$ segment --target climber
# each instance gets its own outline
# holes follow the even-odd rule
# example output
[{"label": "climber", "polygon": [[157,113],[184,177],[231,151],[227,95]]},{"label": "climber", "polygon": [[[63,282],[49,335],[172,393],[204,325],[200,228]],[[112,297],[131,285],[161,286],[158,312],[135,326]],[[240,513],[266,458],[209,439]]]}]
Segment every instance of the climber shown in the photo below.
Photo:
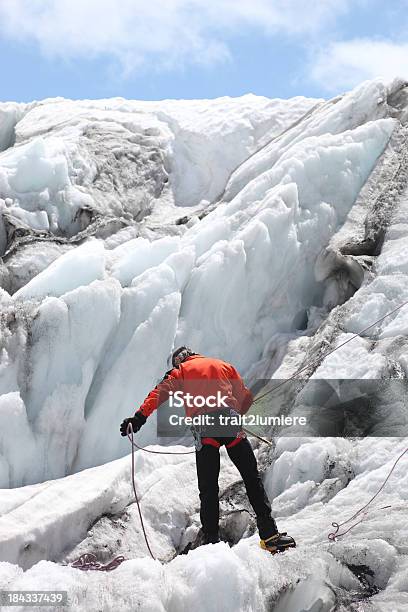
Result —
[{"label": "climber", "polygon": [[[260,545],[264,549],[274,553],[296,546],[295,541],[285,533],[279,533],[274,519],[271,515],[271,507],[258,471],[256,459],[251,446],[243,430],[238,426],[223,429],[199,426],[192,429],[196,444],[196,464],[200,499],[201,503],[200,514],[205,544],[219,542],[219,516],[218,481],[220,466],[219,447],[224,444],[230,458],[237,468],[244,482],[249,500],[256,515],[257,525],[261,540]],[[252,392],[246,388],[237,370],[230,364],[218,359],[210,358],[195,353],[187,347],[183,346],[174,351],[171,360],[172,367],[157,386],[151,391],[133,417],[124,419],[120,427],[121,436],[125,436],[130,422],[134,432],[138,432],[146,421],[148,416],[177,391],[184,390],[192,391],[195,397],[213,397],[220,393],[229,407],[225,409],[225,402],[211,411],[212,415],[244,415],[249,409],[253,400]],[[192,405],[184,405],[187,416],[197,415],[200,411]]]}]

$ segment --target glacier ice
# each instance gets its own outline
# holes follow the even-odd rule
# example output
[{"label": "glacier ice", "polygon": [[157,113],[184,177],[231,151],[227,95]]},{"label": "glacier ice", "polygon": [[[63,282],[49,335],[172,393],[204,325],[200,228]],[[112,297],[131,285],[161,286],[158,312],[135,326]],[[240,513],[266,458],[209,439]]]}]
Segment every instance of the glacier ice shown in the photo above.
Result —
[{"label": "glacier ice", "polygon": [[[70,461],[59,475],[121,456],[125,451],[120,439],[113,438],[110,433],[113,424],[131,412],[160,375],[172,345],[187,342],[200,352],[212,352],[235,363],[243,372],[262,357],[264,347],[273,334],[294,332],[299,315],[321,299],[322,285],[314,279],[314,264],[323,247],[342,224],[393,131],[396,120],[384,117],[376,110],[375,119],[356,126],[355,115],[343,117],[343,132],[339,131],[339,119],[336,114],[336,134],[324,133],[317,137],[315,127],[299,136],[299,122],[295,120],[293,144],[289,139],[290,129],[285,134],[286,146],[271,168],[262,172],[254,165],[254,176],[232,200],[219,202],[201,221],[173,235],[151,238],[139,236],[110,249],[104,248],[103,238],[84,238],[83,243],[59,257],[15,292],[13,297],[31,308],[33,323],[43,308],[34,304],[32,299],[47,296],[62,297],[79,286],[99,287],[91,282],[104,277],[118,279],[123,289],[119,293],[120,315],[108,323],[98,363],[90,364],[76,349],[78,331],[58,341],[51,326],[41,329],[40,345],[48,344],[52,361],[57,361],[63,342],[66,355],[76,353],[74,369],[82,374],[71,376],[62,368],[53,380],[48,376],[49,398],[41,396],[42,407],[32,404],[37,393],[36,367],[22,395],[29,418],[36,421],[52,411],[56,420],[65,411],[59,400],[70,377],[76,381],[78,401],[82,401],[85,417],[78,433],[75,465]],[[351,94],[356,116],[362,114],[366,104],[378,90],[379,84],[375,81]],[[30,315],[26,315],[29,336],[19,335],[20,350],[31,364],[37,349],[37,333],[31,338]],[[128,376],[130,392],[116,391],[123,367],[113,362],[112,353],[120,360],[133,360]],[[148,342],[155,350],[155,366],[146,365],[146,325],[152,330]],[[47,306],[49,314],[54,307],[56,318],[66,305],[50,301]],[[149,309],[138,309],[140,290],[150,303]],[[95,422],[111,424],[92,434]],[[30,148],[39,136],[33,133],[32,139],[19,147]],[[40,110],[44,120],[45,106],[33,108],[35,120]],[[175,276],[173,281],[166,283],[157,274]],[[85,122],[84,114],[74,114],[74,121]],[[5,151],[6,161],[18,153]],[[154,440],[153,431],[150,437],[145,433],[145,442]],[[134,310],[133,320],[128,319],[128,309]],[[29,113],[23,118],[25,134]],[[40,158],[44,150],[40,146],[37,151]],[[81,291],[70,298],[74,303]],[[97,436],[97,444],[87,442]],[[160,298],[157,294],[157,282],[160,286]],[[63,214],[68,215],[72,202]],[[323,115],[324,126],[329,120]],[[93,344],[88,329],[88,341]],[[52,163],[59,162],[57,154]]]},{"label": "glacier ice", "polygon": [[[356,440],[311,437],[277,438],[271,449],[256,449],[277,521],[299,541],[299,548],[275,559],[260,551],[250,518],[242,522],[243,539],[231,549],[224,542],[179,555],[189,534],[195,535],[198,525],[194,459],[187,456],[136,455],[137,480],[150,541],[163,565],[148,559],[130,487],[129,443],[118,435],[119,422],[134,411],[165,370],[171,347],[183,343],[231,361],[248,377],[287,378],[309,359],[342,342],[407,299],[406,206],[407,197],[406,114],[398,101],[407,84],[374,80],[330,101],[296,98],[287,101],[248,96],[207,101],[136,102],[120,99],[93,101],[47,100],[26,105],[0,104],[0,290],[1,312],[0,392],[0,588],[40,588],[46,574],[48,587],[67,588],[77,600],[75,609],[89,609],[89,596],[104,609],[127,610],[130,604],[154,610],[224,609],[328,610],[365,596],[373,606],[402,609],[406,601],[406,471],[401,464],[381,499],[388,515],[376,507],[348,541],[326,542],[332,520],[345,520],[376,491],[407,441],[393,436]],[[405,348],[408,315],[405,307],[306,371],[295,413],[317,379],[406,377],[408,365]],[[104,557],[123,554],[129,559],[111,575],[84,575],[64,564],[91,548]],[[222,453],[221,491],[226,505],[240,511],[238,474]],[[142,445],[157,443],[154,416],[137,437]],[[390,411],[384,419],[384,432],[396,425]]]},{"label": "glacier ice", "polygon": [[103,278],[105,269],[105,257],[103,245],[98,241],[91,240],[60,256],[30,281],[13,294],[14,299],[25,300],[50,296],[58,297],[68,293],[79,287],[89,285],[95,280]]}]

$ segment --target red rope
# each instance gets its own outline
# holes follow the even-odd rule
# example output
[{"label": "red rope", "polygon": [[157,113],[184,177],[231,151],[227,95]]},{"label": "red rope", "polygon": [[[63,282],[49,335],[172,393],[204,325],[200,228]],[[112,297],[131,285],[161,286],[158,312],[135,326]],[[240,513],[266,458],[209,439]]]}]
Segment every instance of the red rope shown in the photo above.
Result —
[{"label": "red rope", "polygon": [[[408,452],[407,447],[396,460],[393,465],[387,476],[378,490],[370,499],[366,504],[359,509],[348,519],[342,523],[332,522],[331,524],[335,531],[328,534],[329,541],[335,541],[349,532],[363,521],[370,512],[364,512],[385,487],[395,468],[402,457]],[[132,486],[137,506],[143,534],[147,549],[152,559],[157,560],[152,552],[145,527],[135,483],[135,448],[149,453],[158,454],[175,455],[192,454],[196,451],[183,451],[173,452],[152,450],[138,446],[134,439],[133,425],[129,422],[127,430],[127,436],[132,445],[131,460],[131,466]],[[73,562],[70,566],[85,571],[111,571],[117,568],[126,558],[122,556],[118,556],[105,565],[98,562],[96,556],[91,553],[85,553]],[[345,530],[339,533],[340,528],[359,516],[360,514],[360,519]],[[377,509],[385,509],[393,507],[389,505]],[[352,339],[351,337],[346,343]]]},{"label": "red rope", "polygon": [[132,485],[135,498],[137,505],[139,515],[146,546],[152,559],[156,561],[156,559],[152,552],[148,539],[140,506],[135,483],[135,447],[140,450],[151,453],[155,454],[178,455],[191,454],[195,453],[195,450],[189,451],[179,451],[175,452],[163,451],[156,451],[145,448],[138,446],[134,440],[134,435],[133,428],[130,422],[127,429],[127,436],[131,443],[132,447],[132,455],[131,453],[132,461]]},{"label": "red rope", "polygon": [[[176,455],[193,454],[196,450],[188,451],[179,451],[175,452],[165,451],[158,451],[152,450],[138,446],[134,439],[133,425],[129,422],[127,430],[127,436],[132,445],[131,460],[131,468],[132,486],[140,520],[146,546],[152,559],[156,560],[151,549],[145,527],[135,483],[135,448],[146,452],[155,454]],[[118,556],[105,565],[103,565],[97,561],[97,557],[92,553],[86,553],[82,555],[71,564],[71,567],[85,571],[111,571],[117,568],[122,562],[126,560],[124,556]]]},{"label": "red rope", "polygon": [[[402,457],[408,452],[408,447],[398,456],[387,476],[378,490],[370,499],[367,503],[358,510],[348,519],[342,523],[332,522],[332,527],[334,527],[335,531],[328,534],[328,539],[331,541],[335,541],[346,534],[362,522],[369,513],[368,511],[364,512],[385,487],[396,466]],[[339,529],[359,516],[361,515],[359,520],[344,531],[339,533]],[[377,509],[385,509],[390,508],[393,506],[389,505]]]},{"label": "red rope", "polygon": [[257,397],[256,398],[253,403],[256,403],[293,379],[306,369],[320,362],[328,356],[341,348],[373,327],[384,319],[408,304],[408,300],[407,300],[375,321],[352,336],[336,347],[330,350],[322,356],[320,356],[314,360],[312,360],[304,365],[288,378],[280,382],[276,386]]},{"label": "red rope", "polygon": [[[329,533],[328,538],[333,541],[349,532],[349,531],[362,522],[368,513],[364,511],[372,502],[383,489],[392,473],[397,463],[408,450],[408,447],[398,458],[394,464],[387,477],[380,488],[374,496],[348,520],[341,523],[331,522],[336,531]],[[154,454],[173,455],[192,454],[196,451],[183,451],[175,452],[150,450],[139,446],[134,442],[134,433],[131,423],[128,423],[127,434],[132,446],[132,485],[146,546],[152,559],[155,559],[150,546],[147,535],[136,489],[135,481],[134,448]],[[312,365],[317,363],[359,336],[372,327],[401,308],[408,303],[408,300],[401,304],[378,319],[336,347],[327,352],[324,356],[311,361],[299,369],[294,374],[263,394],[257,397],[253,403],[257,402],[294,378],[300,373]],[[70,566],[86,571],[90,570],[105,571],[111,571],[120,565],[126,559],[122,556],[118,556],[106,565],[102,565],[96,561],[96,557],[91,553],[86,553],[73,562]],[[341,526],[345,525],[362,513],[362,517],[359,521],[351,526],[344,532],[338,533]],[[251,432],[247,432],[270,445],[268,441]],[[390,507],[386,505],[383,509]]]},{"label": "red rope", "polygon": [[[408,452],[407,447],[396,460],[381,486],[365,505],[358,510],[348,519],[342,523],[332,522],[335,531],[328,534],[328,540],[335,541],[346,534],[363,521],[370,512],[364,512],[385,487],[395,468],[402,457]],[[155,451],[138,446],[134,439],[134,433],[131,423],[128,424],[127,435],[132,445],[131,462],[132,486],[137,506],[145,542],[149,553],[152,559],[156,559],[151,549],[145,527],[135,483],[135,448],[147,452],[158,454],[178,455],[185,454],[193,454],[196,450],[175,452],[163,451]],[[122,562],[126,560],[122,555],[116,557],[105,565],[103,565],[97,561],[97,557],[92,553],[85,553],[72,563],[71,567],[85,571],[100,571],[107,572],[116,569]],[[361,514],[361,519],[339,534],[340,528],[359,516]],[[389,505],[377,509],[385,509],[393,507]]]},{"label": "red rope", "polygon": [[[128,432],[127,431],[127,435],[132,445],[132,454],[134,451],[134,447],[145,452],[156,454],[175,455],[191,454],[195,453],[195,450],[189,451],[178,451],[174,452],[164,451],[160,451],[152,450],[138,446],[136,442],[134,442],[133,437],[133,430],[132,428],[131,437],[130,437]],[[131,422],[129,425],[131,426]]]},{"label": "red rope", "polygon": [[122,556],[118,556],[105,565],[103,565],[97,561],[96,555],[90,553],[86,553],[82,555],[70,565],[73,567],[85,571],[93,570],[98,571],[103,571],[108,572],[113,570],[117,568],[126,558]]}]

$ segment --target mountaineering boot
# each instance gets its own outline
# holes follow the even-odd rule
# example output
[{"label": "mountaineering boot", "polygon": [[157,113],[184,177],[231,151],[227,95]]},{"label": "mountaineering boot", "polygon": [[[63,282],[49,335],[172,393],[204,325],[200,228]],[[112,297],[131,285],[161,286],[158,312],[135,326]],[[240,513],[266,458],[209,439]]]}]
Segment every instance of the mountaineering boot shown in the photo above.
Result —
[{"label": "mountaineering boot", "polygon": [[260,545],[263,549],[268,551],[273,554],[280,552],[284,552],[287,548],[296,548],[296,542],[292,537],[288,536],[286,532],[281,532],[283,533],[278,533],[268,538],[260,540]]}]

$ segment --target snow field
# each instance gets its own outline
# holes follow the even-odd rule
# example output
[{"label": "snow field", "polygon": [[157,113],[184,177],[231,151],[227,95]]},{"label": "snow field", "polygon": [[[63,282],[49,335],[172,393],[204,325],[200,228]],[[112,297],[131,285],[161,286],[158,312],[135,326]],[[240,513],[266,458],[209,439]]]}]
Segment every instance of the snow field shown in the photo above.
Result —
[{"label": "snow field", "polygon": [[[44,572],[47,576],[47,588],[67,589],[76,609],[84,609],[90,603],[126,611],[130,605],[140,605],[153,610],[220,610],[233,603],[238,609],[267,610],[273,600],[277,610],[312,610],[315,605],[328,612],[335,602],[333,587],[339,593],[356,592],[362,589],[357,580],[344,564],[367,566],[373,573],[375,584],[383,590],[377,597],[396,603],[404,589],[405,565],[397,553],[405,550],[403,534],[406,526],[403,504],[408,494],[408,482],[403,464],[395,475],[399,487],[390,485],[365,521],[343,540],[330,545],[326,539],[332,520],[345,520],[374,493],[390,468],[394,454],[402,449],[402,442],[364,440],[354,447],[353,468],[358,475],[347,487],[331,497],[328,492],[333,483],[332,473],[326,481],[322,467],[329,459],[335,462],[344,461],[345,441],[332,439],[312,441],[288,451],[283,439],[276,451],[280,457],[266,473],[266,483],[282,470],[282,461],[289,455],[303,467],[304,476],[293,477],[284,487],[284,493],[276,496],[273,504],[281,504],[282,511],[275,512],[280,529],[287,529],[299,542],[299,548],[274,558],[259,548],[257,535],[244,539],[231,549],[225,543],[205,546],[170,561],[181,534],[199,503],[194,478],[194,457],[179,455],[164,456],[136,453],[136,480],[150,542],[155,554],[167,562],[163,565],[149,559],[145,550],[138,517],[131,497],[129,456],[58,480],[9,491],[2,498],[0,530],[10,533],[2,550],[7,562],[0,563],[0,585],[12,589],[43,588]],[[102,552],[103,545],[108,547],[111,558],[119,553],[131,558],[111,574],[85,573],[40,558],[61,558],[61,552],[72,549],[65,562],[90,549]],[[303,480],[321,488],[319,499],[317,494],[304,508],[291,508],[290,491],[300,498],[298,487]],[[220,484],[221,490],[238,478],[237,471],[223,454]],[[380,453],[388,453],[389,458],[377,468],[378,456],[372,454],[373,444]],[[113,515],[119,517],[109,525],[100,518],[83,537],[96,518]],[[384,521],[384,512],[375,507],[392,504],[387,513],[391,520]],[[290,511],[290,516],[284,516],[284,507]],[[26,571],[15,565],[9,561],[18,562]],[[71,546],[82,539],[80,546]],[[182,450],[171,446],[170,451]]]}]

